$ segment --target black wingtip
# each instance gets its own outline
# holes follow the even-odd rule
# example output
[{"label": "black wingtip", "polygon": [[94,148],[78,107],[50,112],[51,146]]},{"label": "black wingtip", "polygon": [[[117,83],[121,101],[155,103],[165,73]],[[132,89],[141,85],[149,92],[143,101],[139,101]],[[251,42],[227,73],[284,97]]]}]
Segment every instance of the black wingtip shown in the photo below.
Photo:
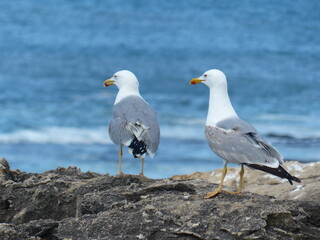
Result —
[{"label": "black wingtip", "polygon": [[292,176],[292,180],[296,182],[301,183],[301,180],[299,178]]},{"label": "black wingtip", "polygon": [[301,180],[298,178],[289,174],[286,170],[281,167],[283,166],[278,166],[282,168],[281,172],[282,171],[286,172],[286,176],[283,178],[287,178],[290,184],[293,185],[292,181],[294,181],[300,183],[301,183]]},{"label": "black wingtip", "polygon": [[291,175],[290,175],[280,164],[278,168],[273,168],[261,165],[255,164],[243,164],[245,165],[252,168],[256,169],[272,174],[281,178],[285,178],[288,179],[289,182],[292,186],[293,184],[292,180],[293,181],[300,183],[301,183],[301,180],[298,178]]}]

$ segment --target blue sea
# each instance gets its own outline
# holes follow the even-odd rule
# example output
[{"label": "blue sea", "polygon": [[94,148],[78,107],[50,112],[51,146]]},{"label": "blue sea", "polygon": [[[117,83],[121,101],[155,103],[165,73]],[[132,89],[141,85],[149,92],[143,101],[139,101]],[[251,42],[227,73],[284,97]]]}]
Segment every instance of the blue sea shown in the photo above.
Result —
[{"label": "blue sea", "polygon": [[[30,172],[41,172],[61,166],[75,165],[83,171],[116,174],[119,148],[109,140],[108,127],[117,90],[115,86],[104,88],[103,81],[121,69],[127,69],[135,73],[140,82],[140,92],[156,111],[161,125],[161,142],[156,157],[146,159],[145,175],[154,178],[170,177],[175,174],[187,174],[197,171],[207,171],[222,167],[222,161],[210,151],[204,136],[204,126],[208,105],[208,89],[203,85],[189,85],[189,80],[200,75],[208,69],[216,68],[224,71],[228,78],[230,98],[239,116],[254,125],[286,158],[305,162],[320,161],[320,0],[251,1],[171,0],[137,0],[133,1],[117,0],[100,1],[96,0],[49,0],[42,2],[31,0],[18,1],[1,0],[0,7],[0,155],[8,159],[12,168]],[[141,165],[140,160],[134,158],[125,150],[123,165],[123,172],[138,175]]]}]

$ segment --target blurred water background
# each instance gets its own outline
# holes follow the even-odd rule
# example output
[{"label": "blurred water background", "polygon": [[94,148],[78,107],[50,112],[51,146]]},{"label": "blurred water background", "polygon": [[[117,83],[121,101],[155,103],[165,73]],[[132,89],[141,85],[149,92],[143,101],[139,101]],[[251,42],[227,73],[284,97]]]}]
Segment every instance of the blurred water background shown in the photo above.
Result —
[{"label": "blurred water background", "polygon": [[[218,68],[226,73],[229,83],[229,94],[239,116],[251,123],[288,158],[305,162],[320,161],[320,0],[253,1],[165,0],[161,1],[139,0],[132,1],[116,0],[101,1],[95,0],[80,0],[76,1],[48,0],[44,2],[29,0],[20,1],[2,0],[0,4],[0,155],[7,157],[12,167],[25,171],[40,172],[62,166],[76,165],[83,171],[95,171],[103,173],[117,174],[118,147],[109,140],[107,128],[117,90],[116,86],[103,89],[103,81],[118,70],[127,69],[133,71],[140,81],[140,92],[157,112],[161,127],[161,142],[156,158],[146,160],[145,174],[149,177],[159,178],[199,171],[206,171],[222,167],[222,161],[209,150],[204,135],[204,126],[208,104],[208,89],[202,85],[190,86],[187,81],[212,68]],[[125,173],[139,174],[141,160],[134,159],[125,151],[123,169]]]}]

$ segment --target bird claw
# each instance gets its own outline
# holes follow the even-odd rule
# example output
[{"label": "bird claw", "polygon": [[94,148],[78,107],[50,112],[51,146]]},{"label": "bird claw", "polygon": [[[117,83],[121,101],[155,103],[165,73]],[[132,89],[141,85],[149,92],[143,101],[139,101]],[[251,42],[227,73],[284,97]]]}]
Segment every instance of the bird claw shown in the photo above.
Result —
[{"label": "bird claw", "polygon": [[242,192],[240,191],[237,191],[233,192],[226,192],[229,194],[240,194]]},{"label": "bird claw", "polygon": [[204,196],[205,199],[209,199],[214,197],[218,195],[218,194],[222,192],[221,190],[217,190],[213,192],[208,192],[206,196]]}]

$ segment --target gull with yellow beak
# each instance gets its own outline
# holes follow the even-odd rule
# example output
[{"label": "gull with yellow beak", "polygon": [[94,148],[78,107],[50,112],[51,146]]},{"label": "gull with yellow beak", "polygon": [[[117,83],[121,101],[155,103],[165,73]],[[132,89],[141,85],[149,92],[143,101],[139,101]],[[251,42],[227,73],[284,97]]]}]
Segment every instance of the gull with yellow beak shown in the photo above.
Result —
[{"label": "gull with yellow beak", "polygon": [[151,158],[153,158],[157,150],[160,140],[160,130],[156,115],[151,107],[142,97],[139,92],[139,83],[135,75],[131,71],[123,70],[116,73],[109,79],[104,81],[104,86],[107,87],[111,85],[116,85],[119,90],[114,105],[111,121],[109,125],[109,134],[110,138],[115,144],[120,145],[118,168],[118,174],[122,175],[122,147],[127,146],[130,154],[131,154],[136,158],[140,158],[142,162],[142,166],[140,175],[144,176],[144,160],[147,152]]},{"label": "gull with yellow beak", "polygon": [[201,77],[192,79],[189,84],[195,84],[202,83],[207,86],[210,90],[209,108],[205,128],[205,134],[211,150],[224,160],[224,165],[220,184],[216,190],[207,194],[204,198],[211,198],[222,192],[222,187],[225,176],[227,172],[227,163],[229,162],[241,165],[239,186],[238,191],[230,193],[241,193],[243,186],[244,165],[256,169],[272,174],[279,177],[288,179],[289,183],[292,184],[292,181],[301,182],[299,179],[291,175],[282,167],[283,161],[282,155],[268,142],[259,134],[255,128],[248,123],[240,119],[236,113],[230,101],[227,90],[227,80],[224,73],[216,69],[212,69],[204,73]]}]

